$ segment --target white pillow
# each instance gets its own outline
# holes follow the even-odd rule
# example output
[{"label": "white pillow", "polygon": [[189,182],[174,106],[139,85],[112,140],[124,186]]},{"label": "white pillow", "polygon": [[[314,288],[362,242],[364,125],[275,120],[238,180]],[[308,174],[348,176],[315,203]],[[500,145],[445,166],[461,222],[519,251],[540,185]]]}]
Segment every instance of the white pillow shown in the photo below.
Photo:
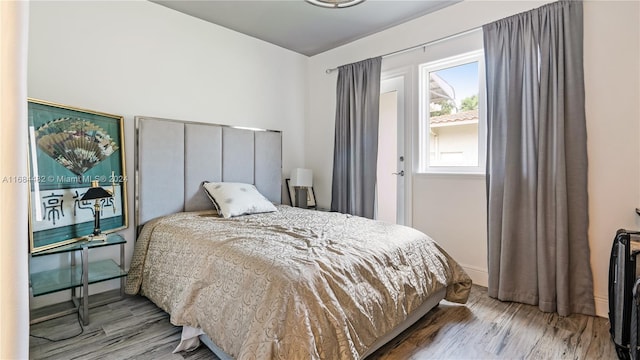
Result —
[{"label": "white pillow", "polygon": [[246,214],[251,214],[277,211],[276,207],[257,190],[254,185],[241,183],[217,182],[205,182],[202,186],[208,194],[214,201],[214,205],[217,205],[218,211],[224,218],[228,218]]},{"label": "white pillow", "polygon": [[220,214],[220,209],[214,198],[213,198],[205,188],[204,185],[209,183],[211,182],[204,180],[201,184],[202,191],[205,193],[208,198],[212,203],[214,206],[215,211],[216,209],[217,214]]}]

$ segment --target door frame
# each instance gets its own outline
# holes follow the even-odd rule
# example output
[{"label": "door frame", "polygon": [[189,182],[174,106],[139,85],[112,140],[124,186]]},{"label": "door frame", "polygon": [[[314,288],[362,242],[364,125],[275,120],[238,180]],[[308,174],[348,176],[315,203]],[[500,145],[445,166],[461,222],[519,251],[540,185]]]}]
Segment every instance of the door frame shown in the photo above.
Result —
[{"label": "door frame", "polygon": [[[401,149],[399,145],[398,151],[404,153],[399,155],[404,156],[403,167],[405,175],[399,178],[404,179],[402,189],[404,194],[398,194],[397,223],[406,226],[412,226],[412,181],[414,164],[413,163],[413,114],[411,110],[412,96],[411,97],[412,79],[412,70],[409,66],[381,72],[381,81],[380,94],[392,91],[397,91],[398,144],[403,144]],[[398,186],[399,191],[402,188]]]}]

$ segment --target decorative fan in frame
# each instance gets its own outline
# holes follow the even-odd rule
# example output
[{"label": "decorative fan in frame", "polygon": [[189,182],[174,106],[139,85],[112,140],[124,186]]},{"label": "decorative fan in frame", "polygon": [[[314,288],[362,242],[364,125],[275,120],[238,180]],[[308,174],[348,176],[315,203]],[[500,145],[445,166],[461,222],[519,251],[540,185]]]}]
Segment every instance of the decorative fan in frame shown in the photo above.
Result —
[{"label": "decorative fan in frame", "polygon": [[123,117],[61,105],[39,100],[29,99],[28,103],[29,133],[29,183],[30,191],[29,206],[30,248],[33,253],[76,241],[93,232],[94,203],[80,200],[90,186],[91,182],[97,180],[100,186],[113,191],[113,197],[101,199],[100,210],[101,228],[104,233],[114,232],[128,227],[125,163],[123,128]]},{"label": "decorative fan in frame", "polygon": [[117,145],[105,130],[91,122],[78,118],[60,118],[40,126],[35,133],[38,147],[57,162],[75,174],[80,176],[111,155],[118,149]]}]

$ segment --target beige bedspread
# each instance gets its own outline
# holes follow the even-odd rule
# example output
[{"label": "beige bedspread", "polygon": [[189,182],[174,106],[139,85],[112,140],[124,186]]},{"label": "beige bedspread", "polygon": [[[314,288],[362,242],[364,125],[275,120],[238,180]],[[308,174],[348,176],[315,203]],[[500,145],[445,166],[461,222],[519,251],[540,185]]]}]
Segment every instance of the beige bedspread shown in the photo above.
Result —
[{"label": "beige bedspread", "polygon": [[358,359],[376,340],[400,323],[432,293],[447,286],[446,300],[465,303],[472,282],[458,264],[453,260],[431,239],[417,230],[337,213],[319,212],[279,205],[277,213],[260,214],[228,219],[214,217],[211,212],[180,213],[154,220],[145,225],[136,243],[126,287],[127,294],[141,293],[171,315],[173,325],[200,327],[224,351],[238,359]]}]

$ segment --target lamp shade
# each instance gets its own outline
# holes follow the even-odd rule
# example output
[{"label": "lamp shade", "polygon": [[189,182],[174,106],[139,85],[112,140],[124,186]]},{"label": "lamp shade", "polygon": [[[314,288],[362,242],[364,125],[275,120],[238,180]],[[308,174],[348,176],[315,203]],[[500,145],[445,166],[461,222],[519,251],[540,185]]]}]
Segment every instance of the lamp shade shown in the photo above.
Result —
[{"label": "lamp shade", "polygon": [[91,200],[103,198],[107,198],[112,196],[113,195],[101,187],[99,185],[97,181],[93,181],[92,183],[92,187],[88,189],[81,199],[83,201],[87,200]]},{"label": "lamp shade", "polygon": [[291,180],[290,185],[296,187],[312,187],[312,177],[313,177],[311,169],[299,168],[294,168],[291,174]]}]

